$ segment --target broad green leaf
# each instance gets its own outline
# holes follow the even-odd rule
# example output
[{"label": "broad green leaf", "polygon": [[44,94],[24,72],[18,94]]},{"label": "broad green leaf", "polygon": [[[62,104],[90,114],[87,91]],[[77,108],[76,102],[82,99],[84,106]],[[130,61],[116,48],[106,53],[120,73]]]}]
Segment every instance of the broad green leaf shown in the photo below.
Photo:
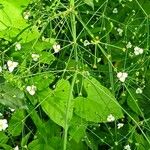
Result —
[{"label": "broad green leaf", "polygon": [[135,93],[135,90],[130,90],[130,93],[132,93],[132,98],[131,95],[128,95],[127,99],[127,103],[130,108],[136,113],[139,115],[141,114],[139,107],[138,100],[138,94]]},{"label": "broad green leaf", "polygon": [[33,140],[30,144],[29,142],[28,149],[31,150],[56,150],[54,149],[49,145],[48,144],[44,144],[37,139],[38,140]]},{"label": "broad green leaf", "polygon": [[94,4],[93,0],[84,0],[85,3],[90,6],[94,9]]},{"label": "broad green leaf", "polygon": [[78,144],[80,142],[78,141],[82,141],[81,140],[86,134],[86,132],[87,122],[85,121],[81,118],[75,115],[74,115],[72,119],[71,119],[69,131],[70,137],[70,139],[74,139]]},{"label": "broad green leaf", "polygon": [[0,103],[4,105],[15,109],[20,108],[26,108],[25,102],[24,95],[23,91],[22,91],[15,87],[10,84],[6,83],[2,84],[0,84]]},{"label": "broad green leaf", "polygon": [[23,11],[29,3],[31,1],[29,0],[18,1],[8,0],[0,0],[1,9],[0,10],[0,37],[6,39],[6,40],[10,40],[10,39],[19,35],[19,40],[21,39],[22,42],[28,42],[32,40],[37,38],[39,35],[38,29],[34,26],[30,27],[26,22],[22,15],[23,13]]},{"label": "broad green leaf", "polygon": [[57,137],[55,136],[51,138],[49,144],[50,146],[51,144],[51,147],[55,150],[61,150],[63,146],[63,141],[61,137]]},{"label": "broad green leaf", "polygon": [[0,142],[0,150],[2,147],[2,150],[12,150],[12,147],[6,144],[1,144]]},{"label": "broad green leaf", "polygon": [[22,29],[16,28],[14,27],[3,30],[0,32],[0,37],[5,39],[9,41],[10,40],[13,38],[16,38],[17,36],[17,40],[21,41],[22,43],[29,42],[39,37],[39,33],[37,28],[35,26],[29,27],[31,26],[27,25],[28,26]]},{"label": "broad green leaf", "polygon": [[38,74],[34,76],[29,79],[29,83],[30,85],[33,84],[36,86],[38,91],[44,90],[44,89],[48,88],[51,83],[52,83],[54,79],[54,75],[49,73],[44,73],[42,74]]},{"label": "broad green leaf", "polygon": [[9,138],[8,139],[8,135],[7,137],[4,132],[1,131],[0,134],[0,143],[4,143],[3,144],[7,142]]},{"label": "broad green leaf", "polygon": [[23,110],[19,110],[19,109],[15,112],[13,113],[15,114],[13,114],[9,123],[9,125],[8,130],[11,135],[12,133],[12,136],[16,136],[20,135],[22,131],[23,123],[22,121],[24,118],[25,117],[24,112]]},{"label": "broad green leaf", "polygon": [[[73,103],[71,103],[71,105],[72,106],[67,106],[70,94],[70,86],[69,81],[61,79],[57,84],[55,90],[46,89],[42,91],[38,94],[39,100],[43,109],[45,112],[54,122],[63,127],[65,127],[66,119],[66,111],[67,107],[69,107],[68,113],[68,117],[67,119],[68,121],[71,120],[73,111]],[[72,95],[71,96],[72,98]]]},{"label": "broad green leaf", "polygon": [[32,132],[30,132],[23,137],[22,138],[21,143],[21,147],[25,147],[23,146],[27,145],[29,139]]},{"label": "broad green leaf", "polygon": [[123,116],[123,114],[118,102],[117,102],[115,98],[108,89],[101,85],[97,80],[92,77],[88,78],[83,80],[84,87],[87,93],[87,97],[77,97],[75,100],[75,113],[79,116],[83,118],[88,121],[97,122],[107,122],[107,119],[108,115],[113,114],[116,119],[124,117]]},{"label": "broad green leaf", "polygon": [[43,51],[42,53],[41,51],[40,60],[38,60],[42,63],[49,64],[51,64],[55,59],[54,55],[52,53]]},{"label": "broad green leaf", "polygon": [[13,27],[22,29],[23,28],[27,25],[25,20],[23,19],[22,14],[23,9],[28,5],[29,1],[30,0],[24,1],[26,3],[21,2],[17,2],[12,0],[0,0],[1,7],[0,12],[0,30],[5,30],[6,28]]}]

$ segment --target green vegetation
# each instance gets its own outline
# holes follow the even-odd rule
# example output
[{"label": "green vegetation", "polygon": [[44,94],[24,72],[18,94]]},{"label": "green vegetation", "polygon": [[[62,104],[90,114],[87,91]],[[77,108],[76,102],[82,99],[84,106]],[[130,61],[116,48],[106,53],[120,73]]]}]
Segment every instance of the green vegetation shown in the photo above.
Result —
[{"label": "green vegetation", "polygon": [[150,6],[150,0],[47,0],[0,0],[0,149],[9,150],[113,150],[150,150],[150,64]]}]

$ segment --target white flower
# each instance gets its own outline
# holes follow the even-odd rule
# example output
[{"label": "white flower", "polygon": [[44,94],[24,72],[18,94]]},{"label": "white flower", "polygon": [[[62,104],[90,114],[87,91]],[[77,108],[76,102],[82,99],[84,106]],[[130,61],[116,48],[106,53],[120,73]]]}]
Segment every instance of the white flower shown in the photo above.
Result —
[{"label": "white flower", "polygon": [[14,62],[10,60],[8,60],[7,63],[8,68],[9,72],[13,72],[14,69],[18,66],[18,62]]},{"label": "white flower", "polygon": [[132,46],[131,42],[128,42],[126,46],[127,49],[132,47]]},{"label": "white flower", "polygon": [[60,51],[60,45],[56,43],[56,44],[53,45],[54,52],[57,53]]},{"label": "white flower", "polygon": [[115,119],[115,118],[111,113],[107,118],[108,123],[109,122],[113,122]]},{"label": "white flower", "polygon": [[135,55],[139,55],[143,53],[143,49],[136,46],[134,49],[134,53]]},{"label": "white flower", "polygon": [[118,12],[117,8],[114,8],[113,11],[114,14],[118,13]]},{"label": "white flower", "polygon": [[117,75],[118,79],[122,82],[126,82],[125,81],[128,76],[129,75],[125,72],[121,72],[117,73]]},{"label": "white flower", "polygon": [[19,147],[17,146],[13,149],[15,150],[19,150]]},{"label": "white flower", "polygon": [[143,92],[141,88],[137,88],[136,91],[137,94],[142,94],[142,92]]},{"label": "white flower", "polygon": [[120,36],[122,36],[123,30],[119,28],[117,30]]},{"label": "white flower", "polygon": [[0,117],[4,116],[2,115],[4,114],[0,113]]},{"label": "white flower", "polygon": [[123,123],[118,123],[117,126],[118,129],[122,128],[124,125]]},{"label": "white flower", "polygon": [[14,113],[15,109],[9,107],[9,109],[12,113],[13,111]]},{"label": "white flower", "polygon": [[25,20],[28,20],[30,16],[30,12],[28,11],[27,11],[23,13],[23,16]]},{"label": "white flower", "polygon": [[85,40],[83,44],[85,45],[83,46],[87,46],[91,44],[90,43],[88,40]]},{"label": "white flower", "polygon": [[30,95],[34,95],[37,88],[35,87],[37,86],[32,85],[31,86],[27,86],[26,89],[29,93]]},{"label": "white flower", "polygon": [[18,50],[21,50],[21,44],[20,43],[16,43],[15,48],[16,52]]},{"label": "white flower", "polygon": [[40,57],[39,54],[32,54],[31,56],[34,61],[38,61],[39,57]]},{"label": "white flower", "polygon": [[2,71],[2,67],[0,65],[0,74]]},{"label": "white flower", "polygon": [[0,119],[0,131],[5,130],[8,126],[7,120],[5,119]]},{"label": "white flower", "polygon": [[124,145],[124,149],[127,150],[131,150],[130,145],[126,145],[125,147]]}]

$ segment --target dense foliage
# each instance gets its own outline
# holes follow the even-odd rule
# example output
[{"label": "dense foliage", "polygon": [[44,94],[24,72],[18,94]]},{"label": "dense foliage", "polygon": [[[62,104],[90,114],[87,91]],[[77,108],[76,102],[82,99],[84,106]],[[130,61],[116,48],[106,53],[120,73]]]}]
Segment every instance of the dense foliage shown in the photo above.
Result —
[{"label": "dense foliage", "polygon": [[20,149],[27,150],[109,150],[146,150],[150,149],[150,67],[150,54],[149,50],[150,42],[150,0],[47,0],[0,0],[0,149],[9,150],[16,150]]}]

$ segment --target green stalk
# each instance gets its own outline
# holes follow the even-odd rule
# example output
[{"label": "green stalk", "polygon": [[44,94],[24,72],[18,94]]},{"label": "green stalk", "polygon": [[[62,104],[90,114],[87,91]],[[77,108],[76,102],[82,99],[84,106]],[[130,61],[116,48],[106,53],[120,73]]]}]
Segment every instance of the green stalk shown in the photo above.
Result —
[{"label": "green stalk", "polygon": [[72,80],[70,92],[67,104],[66,115],[65,122],[65,126],[64,137],[63,150],[66,150],[67,148],[67,139],[68,135],[69,123],[68,116],[71,104],[72,97],[72,93],[74,86],[77,74],[78,66],[78,58],[76,38],[76,24],[75,13],[74,8],[75,8],[74,4],[74,0],[70,0],[70,9],[72,10],[70,15],[71,27],[72,31],[73,45],[74,52],[76,64],[76,70],[73,76],[73,80]]},{"label": "green stalk", "polygon": [[[110,80],[111,90],[114,96],[115,94],[114,85],[113,72],[112,63],[109,62],[113,62],[111,60],[111,51],[109,45],[107,48],[108,52],[108,56],[109,54],[110,56],[108,59],[111,61],[108,61],[109,71],[109,76]],[[106,37],[107,44],[108,43],[110,43],[110,38],[108,34]]]}]

